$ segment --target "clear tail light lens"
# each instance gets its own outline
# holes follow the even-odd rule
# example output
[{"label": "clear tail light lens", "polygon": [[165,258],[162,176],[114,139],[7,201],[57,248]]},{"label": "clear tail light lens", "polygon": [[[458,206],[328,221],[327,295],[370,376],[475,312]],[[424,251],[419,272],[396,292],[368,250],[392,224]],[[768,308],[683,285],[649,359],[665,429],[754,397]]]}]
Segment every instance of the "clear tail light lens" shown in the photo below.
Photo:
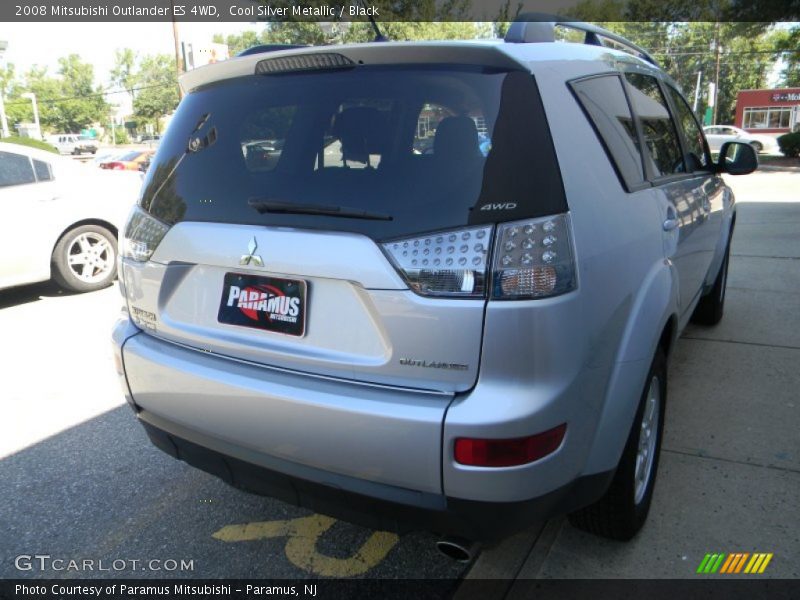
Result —
[{"label": "clear tail light lens", "polygon": [[491,240],[492,226],[483,226],[437,233],[384,243],[382,247],[396,268],[403,276],[413,290],[422,295],[466,297],[484,297],[486,290],[486,276],[488,256]]},{"label": "clear tail light lens", "polygon": [[156,219],[136,205],[129,215],[125,228],[121,256],[140,262],[147,262],[169,229],[169,226]]},{"label": "clear tail light lens", "polygon": [[549,217],[506,223],[499,226],[493,255],[492,298],[499,299],[539,298],[559,295],[575,289],[576,283],[575,266],[570,235],[569,214],[561,214]]}]

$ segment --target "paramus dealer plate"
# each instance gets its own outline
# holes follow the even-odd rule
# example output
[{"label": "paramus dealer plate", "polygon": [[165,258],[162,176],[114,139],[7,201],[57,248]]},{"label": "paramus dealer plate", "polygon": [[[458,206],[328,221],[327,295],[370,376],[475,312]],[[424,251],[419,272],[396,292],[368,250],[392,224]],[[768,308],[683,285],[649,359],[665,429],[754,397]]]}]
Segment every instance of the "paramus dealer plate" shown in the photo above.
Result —
[{"label": "paramus dealer plate", "polygon": [[307,286],[306,281],[232,273],[226,273],[224,281],[218,319],[220,323],[252,328],[300,337],[305,334]]}]

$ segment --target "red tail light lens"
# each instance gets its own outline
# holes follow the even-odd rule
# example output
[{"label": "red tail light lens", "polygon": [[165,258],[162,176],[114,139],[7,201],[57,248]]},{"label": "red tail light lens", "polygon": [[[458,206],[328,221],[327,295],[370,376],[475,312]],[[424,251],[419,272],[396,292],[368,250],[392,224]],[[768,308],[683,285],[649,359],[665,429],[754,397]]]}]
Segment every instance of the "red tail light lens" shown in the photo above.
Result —
[{"label": "red tail light lens", "polygon": [[457,438],[455,445],[455,459],[458,463],[470,466],[493,467],[505,467],[526,464],[540,459],[556,451],[560,446],[564,438],[566,430],[566,423],[549,430],[529,437],[509,439],[487,439]]}]

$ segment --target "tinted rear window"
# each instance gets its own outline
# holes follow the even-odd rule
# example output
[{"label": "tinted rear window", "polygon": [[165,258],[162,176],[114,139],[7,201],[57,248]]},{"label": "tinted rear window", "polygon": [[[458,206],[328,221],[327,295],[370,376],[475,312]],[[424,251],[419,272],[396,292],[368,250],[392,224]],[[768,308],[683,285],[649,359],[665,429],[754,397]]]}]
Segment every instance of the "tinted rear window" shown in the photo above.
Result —
[{"label": "tinted rear window", "polygon": [[622,179],[629,190],[644,182],[644,176],[641,153],[632,115],[620,78],[616,75],[608,75],[572,82],[572,88],[608,151]]},{"label": "tinted rear window", "polygon": [[[270,76],[255,75],[220,82],[189,94],[181,103],[148,173],[142,205],[167,223],[187,220],[318,228],[363,233],[377,240],[472,224],[539,216],[566,211],[566,203],[550,134],[533,76],[525,72],[487,72],[479,68],[358,67],[351,70]],[[251,201],[344,207],[390,216],[392,220],[367,220],[303,214],[260,214],[249,205]]]}]

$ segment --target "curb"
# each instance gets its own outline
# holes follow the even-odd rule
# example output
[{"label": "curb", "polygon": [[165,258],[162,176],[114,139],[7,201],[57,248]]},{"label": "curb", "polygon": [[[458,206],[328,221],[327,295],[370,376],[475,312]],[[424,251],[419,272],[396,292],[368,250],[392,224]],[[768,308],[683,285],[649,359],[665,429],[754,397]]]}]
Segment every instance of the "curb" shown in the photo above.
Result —
[{"label": "curb", "polygon": [[800,172],[800,167],[785,166],[767,165],[759,165],[757,169],[759,171],[765,171],[788,172]]}]

